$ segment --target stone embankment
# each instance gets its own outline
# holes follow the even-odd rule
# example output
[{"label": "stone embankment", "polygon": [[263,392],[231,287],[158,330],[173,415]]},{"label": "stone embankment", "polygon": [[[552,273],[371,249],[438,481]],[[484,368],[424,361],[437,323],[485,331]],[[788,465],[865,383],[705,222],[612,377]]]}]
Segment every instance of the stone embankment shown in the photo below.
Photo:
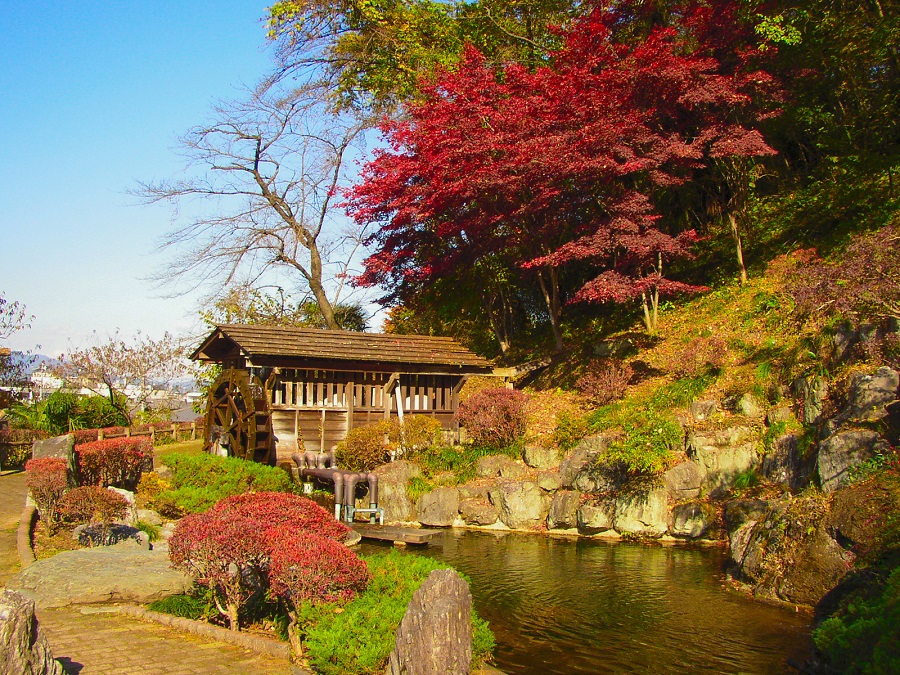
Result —
[{"label": "stone embankment", "polygon": [[[800,604],[814,604],[851,568],[853,544],[866,536],[852,512],[872,508],[849,484],[860,469],[897,444],[900,427],[899,374],[888,367],[854,376],[838,412],[826,418],[827,383],[819,377],[801,378],[785,394],[789,397],[767,410],[749,394],[727,401],[697,401],[682,419],[684,442],[679,462],[659,477],[635,479],[603,461],[610,439],[602,434],[586,438],[569,454],[560,458],[554,449],[528,446],[520,460],[500,455],[482,458],[477,465],[478,479],[458,487],[438,487],[414,501],[407,496],[407,483],[422,473],[416,465],[402,460],[379,468],[382,505],[390,522],[415,522],[427,527],[460,527],[519,530],[609,538],[632,537],[690,541],[720,541],[729,545],[733,577],[751,586],[758,595]],[[749,475],[769,484],[776,499],[733,499],[735,480]],[[822,488],[808,496],[800,496],[812,484]]]}]

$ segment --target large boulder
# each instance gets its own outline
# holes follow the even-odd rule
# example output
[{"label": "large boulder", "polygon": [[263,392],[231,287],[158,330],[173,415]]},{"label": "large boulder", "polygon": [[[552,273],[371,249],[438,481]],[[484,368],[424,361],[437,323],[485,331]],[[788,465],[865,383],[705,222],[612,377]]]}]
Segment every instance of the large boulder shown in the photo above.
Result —
[{"label": "large boulder", "polygon": [[498,521],[499,510],[486,499],[472,498],[459,501],[459,511],[462,518],[469,525],[482,526],[489,526],[494,524]]},{"label": "large boulder", "polygon": [[145,604],[165,597],[189,592],[193,585],[192,579],[187,575],[172,569],[166,552],[157,548],[146,550],[129,541],[112,546],[66,551],[31,564],[6,582],[9,588],[28,591],[41,609],[81,604],[93,604],[111,602],[126,602]]},{"label": "large boulder", "polygon": [[752,418],[762,417],[764,413],[763,409],[758,401],[750,392],[743,394],[736,404],[736,411],[740,414]]},{"label": "large boulder", "polygon": [[59,663],[53,658],[48,641],[35,616],[35,602],[12,590],[3,590],[0,594],[0,673],[14,675],[65,675],[65,671]]},{"label": "large boulder", "polygon": [[418,518],[419,522],[427,526],[435,526],[448,527],[453,525],[459,512],[459,493],[455,487],[439,487],[421,496],[417,502]]},{"label": "large boulder", "polygon": [[490,491],[491,502],[498,507],[500,514],[500,519],[504,524],[513,529],[536,529],[545,523],[549,507],[549,499],[545,492],[534,482],[502,482]]},{"label": "large boulder", "polygon": [[796,491],[808,486],[814,474],[816,458],[814,453],[809,453],[807,458],[801,454],[797,435],[792,433],[780,436],[773,441],[762,460],[761,473],[772,482],[787,486]]},{"label": "large boulder", "polygon": [[577,512],[577,523],[579,532],[591,535],[613,530],[615,525],[616,507],[615,501],[608,499],[591,502],[582,503]]},{"label": "large boulder", "polygon": [[674,505],[669,517],[669,533],[674,536],[695,539],[707,536],[716,520],[714,510],[709,503],[695,501]]},{"label": "large boulder", "polygon": [[523,457],[525,464],[533,468],[544,469],[558,466],[560,462],[559,451],[556,447],[545,447],[541,445],[526,445],[524,449]]},{"label": "large boulder", "polygon": [[733,484],[735,479],[739,474],[758,467],[759,459],[757,452],[757,439],[752,429],[748,427],[739,426],[716,431],[691,434],[688,439],[689,450],[693,458],[701,465],[705,475],[703,486],[704,492],[714,497],[722,496]]},{"label": "large boulder", "polygon": [[619,465],[612,465],[602,461],[596,461],[583,467],[571,483],[571,487],[584,493],[601,494],[617,491],[627,480],[627,476]]},{"label": "large boulder", "polygon": [[387,671],[389,675],[469,675],[471,669],[472,651],[472,598],[467,584],[454,569],[434,570],[414,594],[396,633],[395,648],[391,653]]},{"label": "large boulder", "polygon": [[585,469],[596,463],[601,454],[605,452],[609,445],[609,439],[602,435],[597,435],[583,438],[569,455],[561,461],[559,469],[560,479],[563,487],[571,487],[577,476]]},{"label": "large boulder", "polygon": [[374,471],[379,477],[379,506],[384,509],[386,522],[416,522],[416,505],[408,496],[407,487],[409,482],[412,478],[422,476],[421,469],[415,464],[406,460],[400,460],[377,467]]},{"label": "large boulder", "polygon": [[693,418],[697,421],[705,421],[717,411],[718,407],[717,401],[713,398],[708,400],[698,401],[693,402],[690,407],[690,411]]},{"label": "large boulder", "polygon": [[537,484],[544,490],[548,492],[554,492],[558,490],[562,487],[562,482],[558,472],[556,471],[543,471],[538,474],[537,479]]},{"label": "large boulder", "polygon": [[817,424],[821,420],[824,410],[825,400],[828,394],[828,386],[825,378],[818,376],[809,376],[796,379],[792,387],[794,397],[801,402],[803,423],[807,425]]},{"label": "large boulder", "polygon": [[827,493],[831,493],[851,479],[853,469],[872,459],[878,454],[890,451],[890,444],[881,436],[872,430],[850,430],[834,434],[819,444],[817,460],[817,469],[822,490]]},{"label": "large boulder", "polygon": [[621,534],[635,534],[645,536],[660,536],[666,533],[668,528],[667,515],[667,497],[665,488],[661,487],[644,491],[637,491],[620,495],[616,500],[615,529]]},{"label": "large boulder", "polygon": [[862,374],[856,375],[851,381],[847,404],[841,414],[841,419],[867,421],[882,419],[887,416],[887,406],[897,400],[900,386],[900,373],[886,366],[877,369],[873,375]]},{"label": "large boulder", "polygon": [[555,494],[551,503],[547,519],[547,525],[549,529],[569,529],[577,527],[578,523],[578,509],[581,503],[582,494],[574,491],[561,490]]},{"label": "large boulder", "polygon": [[706,477],[705,467],[697,461],[689,460],[675,465],[663,475],[668,496],[675,501],[697,498],[700,494],[702,485]]},{"label": "large boulder", "polygon": [[478,459],[476,466],[476,471],[479,478],[494,478],[498,477],[510,480],[516,480],[522,477],[527,471],[526,467],[521,463],[506,455],[491,455]]}]

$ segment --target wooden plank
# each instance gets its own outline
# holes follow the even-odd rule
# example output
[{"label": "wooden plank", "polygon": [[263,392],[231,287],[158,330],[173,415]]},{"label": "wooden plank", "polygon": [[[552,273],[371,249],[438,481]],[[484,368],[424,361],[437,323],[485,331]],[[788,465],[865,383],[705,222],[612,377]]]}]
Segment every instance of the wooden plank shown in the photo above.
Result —
[{"label": "wooden plank", "polygon": [[383,526],[359,523],[355,523],[350,526],[365,539],[369,539],[385,541],[397,541],[412,545],[426,545],[435,538],[442,534],[442,530],[411,528],[392,526]]}]

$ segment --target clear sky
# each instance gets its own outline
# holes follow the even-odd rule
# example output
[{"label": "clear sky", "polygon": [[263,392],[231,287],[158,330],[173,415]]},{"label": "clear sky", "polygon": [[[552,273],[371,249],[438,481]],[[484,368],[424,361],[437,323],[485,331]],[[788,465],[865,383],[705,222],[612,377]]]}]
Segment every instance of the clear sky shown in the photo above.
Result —
[{"label": "clear sky", "polygon": [[160,268],[164,258],[154,251],[157,240],[173,226],[169,208],[141,206],[125,192],[139,181],[177,177],[185,162],[175,151],[177,136],[210,118],[210,103],[238,95],[240,84],[254,84],[271,66],[262,19],[268,2],[247,0],[157,0],[141,3],[98,0],[0,0],[0,246],[0,289],[8,300],[20,300],[35,317],[32,329],[13,335],[6,346],[57,356],[71,345],[85,345],[91,332],[158,335],[167,330],[180,335],[196,329],[197,295],[167,298],[145,278]]}]

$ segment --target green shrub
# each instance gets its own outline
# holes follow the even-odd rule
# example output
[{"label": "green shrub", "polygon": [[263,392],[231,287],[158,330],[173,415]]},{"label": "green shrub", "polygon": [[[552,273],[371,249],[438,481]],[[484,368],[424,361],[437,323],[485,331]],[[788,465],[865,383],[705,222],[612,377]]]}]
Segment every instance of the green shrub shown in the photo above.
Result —
[{"label": "green shrub", "polygon": [[825,655],[834,672],[853,674],[900,673],[900,568],[896,568],[890,575],[881,595],[858,599],[847,607],[841,615],[832,617],[823,622],[812,634],[817,648]]},{"label": "green shrub", "polygon": [[586,419],[583,415],[575,414],[566,410],[562,410],[557,417],[557,424],[553,439],[555,444],[562,452],[566,453],[573,449],[588,433],[588,424]]},{"label": "green shrub", "polygon": [[147,534],[149,542],[155,542],[160,540],[161,536],[161,530],[160,526],[142,520],[138,520],[134,525],[135,528]]},{"label": "green shrub", "polygon": [[755,469],[751,468],[738,474],[734,480],[734,488],[739,489],[747,489],[756,486],[759,482],[759,477]]},{"label": "green shrub", "polygon": [[605,455],[605,460],[611,463],[622,463],[630,474],[656,474],[665,471],[674,460],[673,449],[683,441],[683,433],[679,425],[671,418],[652,415],[632,422],[625,425],[623,438],[612,443]]},{"label": "green shrub", "polygon": [[442,433],[442,427],[440,421],[428,415],[422,414],[409,414],[405,417],[403,433],[401,437],[398,421],[394,424],[389,437],[392,442],[399,443],[405,454],[440,444]]},{"label": "green shrub", "polygon": [[[389,655],[394,645],[395,632],[405,613],[412,595],[434,569],[444,569],[449,566],[428,558],[391,551],[366,558],[372,579],[367,590],[343,607],[343,612],[336,614],[334,605],[314,606],[306,602],[298,608],[298,618],[307,658],[316,672],[326,675],[363,675],[383,673]],[[495,642],[486,622],[476,617],[473,611],[473,658],[482,660],[489,656]]]},{"label": "green shrub", "polygon": [[210,603],[194,596],[185,595],[170,596],[153,602],[147,608],[151,611],[158,612],[189,619],[196,620],[200,620],[216,614],[218,612],[213,611]]},{"label": "green shrub", "polygon": [[205,511],[224,498],[249,492],[293,492],[295,487],[290,476],[281,469],[236,458],[221,457],[209,454],[191,455],[173,453],[165,457],[165,462],[172,470],[172,488],[160,491],[150,498],[151,505],[162,514],[172,517]]}]

